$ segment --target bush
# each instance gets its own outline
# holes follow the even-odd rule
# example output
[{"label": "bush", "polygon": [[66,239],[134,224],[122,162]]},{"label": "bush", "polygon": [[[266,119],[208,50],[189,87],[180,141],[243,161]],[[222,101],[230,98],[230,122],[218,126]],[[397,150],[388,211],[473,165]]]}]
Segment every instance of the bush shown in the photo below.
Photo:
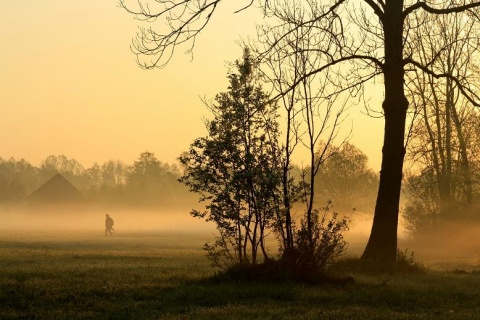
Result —
[{"label": "bush", "polygon": [[300,230],[297,232],[295,241],[296,257],[295,268],[302,270],[325,270],[327,266],[341,256],[345,251],[347,247],[347,243],[344,239],[343,235],[348,229],[348,221],[346,218],[340,219],[335,211],[330,217],[329,211],[331,207],[330,202],[326,207],[322,208],[322,212],[316,209],[312,213],[311,218],[312,220],[311,231],[308,230],[307,219],[302,220]]},{"label": "bush", "polygon": [[252,281],[256,282],[273,283],[283,283],[287,282],[294,283],[302,283],[312,285],[324,284],[343,285],[354,283],[354,277],[328,273],[324,270],[303,270],[293,269],[282,260],[271,259],[261,264],[251,265],[245,265],[238,264],[228,269],[217,273],[211,280],[216,283],[221,282],[248,282]]},{"label": "bush", "polygon": [[403,251],[397,249],[397,258],[394,271],[396,273],[406,273],[423,272],[425,269],[423,265],[418,261],[416,259],[413,251],[409,254],[407,248]]},{"label": "bush", "polygon": [[260,264],[242,263],[236,259],[231,250],[235,245],[218,236],[215,243],[207,243],[204,247],[213,266],[219,268],[220,272],[216,275],[215,279],[228,279],[238,281],[250,281],[254,280],[261,281],[299,281],[309,283],[322,283],[326,282],[343,283],[352,282],[350,278],[346,279],[329,276],[325,273],[327,267],[344,254],[347,244],[343,236],[348,229],[348,219],[339,217],[338,213],[330,213],[331,204],[329,203],[321,211],[317,209],[312,212],[311,219],[311,232],[309,232],[306,219],[302,220],[300,229],[295,234],[295,244],[293,250],[283,253],[280,260],[269,259]]}]

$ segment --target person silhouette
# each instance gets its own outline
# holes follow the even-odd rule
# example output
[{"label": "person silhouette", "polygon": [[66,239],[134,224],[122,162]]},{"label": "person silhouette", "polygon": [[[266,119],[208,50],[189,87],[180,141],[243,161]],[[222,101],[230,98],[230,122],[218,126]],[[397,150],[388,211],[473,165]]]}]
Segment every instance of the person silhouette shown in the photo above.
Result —
[{"label": "person silhouette", "polygon": [[114,223],[113,219],[108,215],[110,214],[106,214],[105,225],[105,236],[110,235],[112,235],[112,231],[114,231],[113,227]]}]

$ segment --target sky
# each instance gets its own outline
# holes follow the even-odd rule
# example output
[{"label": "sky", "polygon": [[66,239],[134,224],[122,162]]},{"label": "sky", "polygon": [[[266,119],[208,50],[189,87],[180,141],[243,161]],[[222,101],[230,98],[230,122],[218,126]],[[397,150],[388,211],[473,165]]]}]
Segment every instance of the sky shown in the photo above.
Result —
[{"label": "sky", "polygon": [[[194,51],[193,59],[179,50],[165,69],[144,70],[138,67],[129,46],[140,23],[118,6],[117,0],[62,0],[0,0],[0,7],[0,158],[24,159],[37,166],[49,155],[63,155],[75,159],[85,167],[115,158],[130,164],[144,151],[154,152],[157,158],[163,162],[174,163],[180,154],[187,149],[194,139],[206,134],[203,120],[210,115],[200,97],[213,98],[217,92],[227,91],[228,63],[240,58],[242,53],[237,40],[254,34],[255,24],[259,22],[254,8],[234,14],[235,8],[222,7],[198,39]],[[366,116],[363,106],[350,107],[347,125],[352,127],[352,142],[369,157],[369,165],[375,171],[379,172],[383,131],[383,119]],[[372,104],[379,104],[381,91],[372,91]],[[301,149],[295,162],[304,162]]]}]

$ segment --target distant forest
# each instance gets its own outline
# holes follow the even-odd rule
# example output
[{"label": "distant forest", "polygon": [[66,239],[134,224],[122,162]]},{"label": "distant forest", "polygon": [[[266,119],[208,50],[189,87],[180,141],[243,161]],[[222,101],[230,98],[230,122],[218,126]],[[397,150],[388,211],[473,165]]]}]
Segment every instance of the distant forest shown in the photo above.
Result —
[{"label": "distant forest", "polygon": [[[56,174],[60,173],[94,204],[102,205],[151,209],[183,209],[188,210],[198,206],[198,195],[189,192],[186,186],[178,182],[183,172],[182,165],[163,163],[152,152],[143,152],[133,164],[128,164],[118,160],[110,160],[103,163],[95,163],[90,168],[86,168],[76,160],[62,155],[50,155],[43,160],[39,166],[34,166],[24,159],[17,160],[13,158],[7,160],[0,157],[0,205],[4,207],[23,205],[27,197]],[[335,211],[350,212],[354,209],[362,211],[373,211],[378,184],[378,175],[368,168],[368,157],[351,144],[345,143],[338,152],[322,165],[321,173],[316,179],[316,201],[320,207],[332,199]],[[298,174],[306,168],[297,167]]]},{"label": "distant forest", "polygon": [[7,160],[0,158],[0,203],[7,206],[23,204],[28,196],[56,174],[60,173],[93,203],[101,205],[118,206],[131,206],[148,208],[163,207],[191,206],[196,200],[194,196],[190,194],[186,187],[177,182],[181,170],[175,165],[164,163],[157,159],[152,152],[143,152],[133,164],[127,164],[118,160],[110,160],[102,164],[96,163],[89,168],[83,167],[77,160],[68,158],[63,155],[51,155],[44,159],[38,167],[34,166],[24,159],[18,160],[11,158]]}]

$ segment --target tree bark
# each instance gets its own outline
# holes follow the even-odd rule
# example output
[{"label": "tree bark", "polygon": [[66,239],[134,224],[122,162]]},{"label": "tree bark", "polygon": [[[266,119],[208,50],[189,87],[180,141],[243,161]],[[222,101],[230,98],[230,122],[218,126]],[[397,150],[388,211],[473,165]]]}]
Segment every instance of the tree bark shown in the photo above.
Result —
[{"label": "tree bark", "polygon": [[403,1],[393,0],[386,2],[383,24],[385,39],[385,58],[384,67],[385,99],[382,106],[385,116],[385,125],[379,188],[370,238],[361,259],[377,263],[379,268],[388,269],[392,267],[396,261],[399,205],[403,166],[405,151],[404,141],[406,117],[408,105],[404,90],[403,37]]}]

